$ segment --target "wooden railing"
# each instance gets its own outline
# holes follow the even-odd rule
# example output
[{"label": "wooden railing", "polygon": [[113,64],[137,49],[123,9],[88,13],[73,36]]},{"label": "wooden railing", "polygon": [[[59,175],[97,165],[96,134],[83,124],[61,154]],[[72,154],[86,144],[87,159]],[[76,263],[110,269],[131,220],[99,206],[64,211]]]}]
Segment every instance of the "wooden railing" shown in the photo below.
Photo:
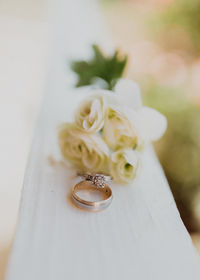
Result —
[{"label": "wooden railing", "polygon": [[59,153],[57,145],[56,130],[58,124],[68,118],[73,104],[78,102],[79,95],[73,88],[74,75],[67,69],[67,63],[73,58],[87,57],[90,53],[90,45],[96,42],[108,48],[111,44],[103,26],[98,4],[95,0],[52,0],[49,5],[51,14],[50,18],[51,42],[51,56],[46,86],[46,91],[41,113],[38,122],[27,168],[25,177],[17,230],[7,272],[6,280],[107,280],[122,280],[200,280],[200,265],[197,255],[190,238],[181,220],[164,174],[162,169],[151,146],[144,151],[142,171],[132,186],[125,187],[112,185],[114,196],[113,204],[106,210],[98,213],[90,213],[82,211],[74,207],[67,198],[70,190],[74,183],[74,174],[59,163]]}]

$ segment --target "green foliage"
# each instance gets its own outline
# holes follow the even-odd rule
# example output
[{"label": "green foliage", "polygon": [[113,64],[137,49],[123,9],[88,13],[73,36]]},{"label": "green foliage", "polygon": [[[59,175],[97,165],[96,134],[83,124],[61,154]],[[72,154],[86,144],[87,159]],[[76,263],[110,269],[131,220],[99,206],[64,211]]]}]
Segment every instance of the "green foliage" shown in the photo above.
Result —
[{"label": "green foliage", "polygon": [[198,49],[200,50],[200,45],[199,47],[200,41],[200,1],[198,0],[190,0],[192,1],[184,0],[177,0],[174,5],[171,6],[164,16],[164,22],[169,25],[175,24],[180,26],[184,28],[186,32],[188,32],[191,38],[195,44]]},{"label": "green foliage", "polygon": [[105,88],[108,89],[113,89],[117,81],[122,75],[126,65],[127,61],[127,56],[119,57],[119,52],[117,51],[111,56],[105,56],[101,51],[98,46],[94,45],[92,46],[94,54],[94,55],[92,59],[88,61],[76,61],[72,62],[71,67],[71,68],[78,76],[78,80],[76,86],[77,87],[79,87],[94,84],[96,80],[100,79],[104,80]]},{"label": "green foliage", "polygon": [[153,29],[159,31],[154,34],[161,37],[161,43],[165,44],[166,47],[174,47],[174,48],[178,47],[184,49],[193,53],[193,55],[199,55],[200,51],[200,0],[175,0],[169,5],[160,13],[154,13],[154,20],[152,21],[152,25]]}]

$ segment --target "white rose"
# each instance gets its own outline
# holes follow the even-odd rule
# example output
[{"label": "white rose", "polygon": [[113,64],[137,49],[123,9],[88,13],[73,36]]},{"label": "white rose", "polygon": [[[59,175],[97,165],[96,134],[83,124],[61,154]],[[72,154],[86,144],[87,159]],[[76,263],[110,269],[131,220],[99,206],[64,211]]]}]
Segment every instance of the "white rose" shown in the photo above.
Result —
[{"label": "white rose", "polygon": [[123,150],[119,150],[113,153],[110,160],[110,171],[111,175],[114,179],[116,182],[127,183],[131,182],[135,177],[136,175],[139,164],[139,153],[136,151],[130,149],[127,149]]},{"label": "white rose", "polygon": [[137,134],[139,138],[143,143],[147,143],[153,141],[155,141],[161,138],[165,132],[167,127],[167,121],[166,117],[156,110],[152,108],[144,106],[137,111],[129,112],[128,110],[126,111],[130,113],[129,114],[132,125],[137,132]]},{"label": "white rose", "polygon": [[59,134],[59,144],[63,157],[73,164],[76,167],[82,170],[93,172],[107,172],[107,165],[108,161],[109,151],[107,146],[100,136],[96,135],[89,134],[77,129],[75,125],[70,123],[68,123],[63,125],[60,129]]},{"label": "white rose", "polygon": [[89,133],[93,133],[97,132],[101,130],[104,124],[104,120],[106,108],[113,107],[111,106],[116,106],[120,107],[123,103],[125,104],[126,103],[121,101],[124,99],[119,95],[112,91],[106,90],[101,90],[97,89],[99,90],[94,90],[92,95],[83,100],[79,106],[76,110],[74,115],[75,123],[79,129],[83,130]]},{"label": "white rose", "polygon": [[122,106],[129,107],[132,109],[137,110],[137,109],[142,107],[142,99],[141,95],[140,88],[137,83],[131,80],[125,79],[119,79],[116,85],[114,90],[116,94],[118,101],[118,103]]},{"label": "white rose", "polygon": [[82,102],[76,111],[74,116],[76,125],[82,130],[83,130],[89,133],[94,133],[98,131],[103,127],[104,121],[104,114],[105,108],[103,95],[98,95],[100,96],[95,95],[97,96],[92,96]]},{"label": "white rose", "polygon": [[138,138],[134,129],[130,121],[126,116],[120,109],[116,108],[112,107],[114,108],[107,108],[105,116],[105,118],[103,130],[103,137],[108,146],[113,150],[115,150],[121,148],[134,148],[138,142]]},{"label": "white rose", "polygon": [[118,102],[127,108],[123,110],[127,117],[130,121],[140,140],[140,142],[148,142],[157,140],[161,138],[165,132],[167,127],[167,121],[166,117],[154,109],[142,105],[142,100],[139,87],[135,82],[130,80],[124,79],[120,79],[117,83],[115,87],[115,91],[118,98]]}]

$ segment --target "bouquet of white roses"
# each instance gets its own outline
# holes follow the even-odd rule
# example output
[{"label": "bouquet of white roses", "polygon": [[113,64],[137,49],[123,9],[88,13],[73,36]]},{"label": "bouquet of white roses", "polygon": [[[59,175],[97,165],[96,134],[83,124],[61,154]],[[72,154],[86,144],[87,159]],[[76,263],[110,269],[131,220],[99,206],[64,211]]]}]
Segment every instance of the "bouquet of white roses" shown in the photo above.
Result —
[{"label": "bouquet of white roses", "polygon": [[84,100],[76,110],[74,116],[74,122],[63,124],[59,132],[59,144],[63,157],[69,161],[72,165],[80,171],[95,173],[105,173],[111,175],[115,181],[119,182],[128,183],[135,178],[139,164],[141,151],[146,144],[150,142],[158,139],[164,134],[167,124],[166,118],[157,111],[151,108],[143,106],[139,87],[135,82],[128,80],[122,79],[117,82],[114,91],[104,90],[97,90],[93,91],[92,95]]}]

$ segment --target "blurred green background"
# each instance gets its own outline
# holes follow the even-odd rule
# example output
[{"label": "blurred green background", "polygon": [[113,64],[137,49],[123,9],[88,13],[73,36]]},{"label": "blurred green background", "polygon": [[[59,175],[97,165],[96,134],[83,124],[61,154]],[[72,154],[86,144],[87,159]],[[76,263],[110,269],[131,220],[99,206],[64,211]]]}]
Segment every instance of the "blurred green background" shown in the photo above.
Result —
[{"label": "blurred green background", "polygon": [[149,106],[156,108],[167,116],[168,120],[168,129],[163,139],[155,144],[156,150],[167,177],[181,215],[184,223],[190,233],[200,232],[200,0],[194,0],[102,0],[107,20],[110,26],[111,33],[116,47],[123,53],[127,53],[129,58],[125,76],[135,80],[140,83],[142,88],[144,103]]}]

